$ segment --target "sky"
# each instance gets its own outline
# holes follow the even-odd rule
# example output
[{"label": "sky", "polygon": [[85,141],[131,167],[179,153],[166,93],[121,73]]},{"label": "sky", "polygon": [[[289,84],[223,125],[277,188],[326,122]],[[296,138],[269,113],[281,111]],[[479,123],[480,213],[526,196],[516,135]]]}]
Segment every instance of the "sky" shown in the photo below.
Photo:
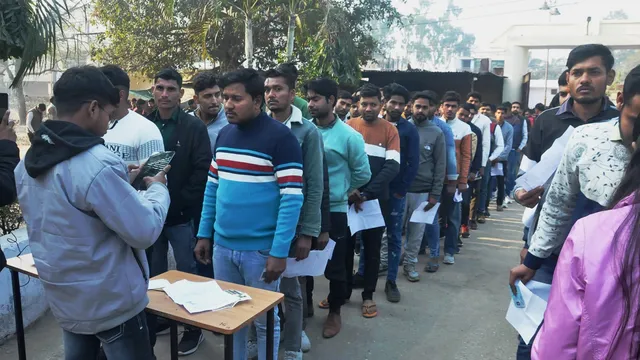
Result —
[{"label": "sky", "polygon": [[[630,20],[640,20],[640,3],[633,5],[636,1],[622,0],[555,0],[560,16],[550,16],[548,11],[540,10],[545,0],[453,0],[454,4],[464,9],[458,19],[452,22],[455,26],[459,26],[466,32],[476,36],[475,47],[486,47],[497,37],[512,25],[543,22],[578,23],[585,22],[588,16],[592,16],[592,22],[598,21],[613,11],[624,8]],[[419,0],[392,0],[398,11],[405,15],[412,13],[419,4]],[[427,11],[417,10],[421,14],[427,12],[428,17],[436,18],[446,7],[450,0],[431,0],[433,4]],[[550,57],[563,57],[568,54],[568,50],[551,50]],[[541,58],[546,56],[546,50],[533,50],[531,56]]]}]

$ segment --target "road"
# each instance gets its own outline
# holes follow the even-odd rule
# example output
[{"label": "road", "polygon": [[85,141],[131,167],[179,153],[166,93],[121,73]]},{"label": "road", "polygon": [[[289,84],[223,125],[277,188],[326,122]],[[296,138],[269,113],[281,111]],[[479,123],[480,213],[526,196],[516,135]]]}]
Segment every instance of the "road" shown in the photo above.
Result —
[{"label": "road", "polygon": [[[397,281],[403,298],[399,304],[391,304],[385,300],[383,277],[378,284],[378,290],[374,296],[380,313],[376,319],[364,319],[360,313],[360,301],[353,301],[342,309],[343,329],[337,337],[327,340],[322,338],[320,331],[327,311],[316,308],[315,315],[307,324],[307,332],[312,342],[312,350],[303,357],[308,360],[379,360],[398,359],[469,360],[481,359],[502,360],[513,359],[517,343],[515,332],[504,319],[509,299],[507,280],[508,270],[516,263],[522,244],[521,207],[513,205],[500,214],[492,207],[492,217],[466,240],[460,254],[456,255],[455,266],[442,265],[438,273],[433,274],[421,273],[421,282],[411,284],[402,277]],[[63,360],[61,332],[49,313],[27,330],[27,352],[29,360]],[[205,341],[196,353],[188,357],[189,360],[222,359],[223,339],[207,332]],[[7,360],[17,359],[15,338],[0,346],[0,358]],[[159,360],[169,360],[169,337],[161,336],[155,350]],[[328,284],[324,277],[316,280],[315,303],[328,293]],[[426,256],[420,256],[419,270],[424,267]],[[359,293],[354,292],[353,300],[359,300]]]}]

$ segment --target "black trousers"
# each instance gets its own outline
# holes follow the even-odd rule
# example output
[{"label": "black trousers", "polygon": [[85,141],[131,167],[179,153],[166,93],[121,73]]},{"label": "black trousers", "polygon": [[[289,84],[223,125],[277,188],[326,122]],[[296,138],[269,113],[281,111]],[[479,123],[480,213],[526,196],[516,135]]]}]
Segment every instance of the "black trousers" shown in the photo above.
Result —
[{"label": "black trousers", "polygon": [[[330,238],[336,242],[332,257],[329,261],[325,270],[325,276],[329,281],[329,285],[330,289],[328,297],[330,312],[338,312],[347,298],[347,275],[348,271],[347,262],[348,247],[350,243],[350,236],[348,228],[347,213],[331,212],[330,215],[331,225]],[[353,246],[351,249],[351,270],[353,266]],[[307,292],[310,285],[307,281]]]}]

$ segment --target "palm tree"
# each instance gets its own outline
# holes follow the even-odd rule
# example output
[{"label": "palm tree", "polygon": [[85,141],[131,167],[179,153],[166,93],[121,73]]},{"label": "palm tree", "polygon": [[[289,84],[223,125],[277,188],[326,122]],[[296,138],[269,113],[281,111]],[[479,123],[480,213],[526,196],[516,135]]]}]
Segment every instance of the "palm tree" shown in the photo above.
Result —
[{"label": "palm tree", "polygon": [[29,71],[33,71],[35,67],[48,60],[53,64],[57,40],[61,36],[63,24],[69,13],[66,0],[2,0],[2,8],[0,8],[0,61],[15,59],[19,61],[11,87],[20,86],[23,78]]}]

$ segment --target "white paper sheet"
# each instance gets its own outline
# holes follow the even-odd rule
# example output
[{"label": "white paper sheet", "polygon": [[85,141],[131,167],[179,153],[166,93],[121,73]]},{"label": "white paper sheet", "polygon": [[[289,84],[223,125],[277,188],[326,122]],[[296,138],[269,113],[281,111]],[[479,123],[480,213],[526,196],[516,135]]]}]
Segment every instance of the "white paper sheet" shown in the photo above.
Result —
[{"label": "white paper sheet", "polygon": [[454,202],[458,203],[463,201],[462,193],[461,193],[457,188],[453,198]]},{"label": "white paper sheet", "polygon": [[377,199],[363,202],[361,206],[362,211],[356,212],[354,205],[350,205],[348,212],[348,223],[351,234],[355,234],[360,231],[363,230],[381,227],[385,226],[384,218],[383,218],[378,200]]},{"label": "white paper sheet", "polygon": [[521,293],[525,304],[525,308],[517,308],[511,299],[506,316],[506,320],[516,329],[528,345],[535,334],[539,326],[542,322],[550,291],[551,285],[533,281],[528,282],[526,286],[519,281],[515,284]]},{"label": "white paper sheet", "polygon": [[149,280],[148,290],[161,290],[166,287],[170,285],[169,281],[165,279],[156,279],[152,280]]},{"label": "white paper sheet", "polygon": [[426,201],[420,204],[411,215],[410,222],[418,223],[433,224],[436,217],[438,208],[440,207],[440,203],[436,203],[436,204],[433,208],[426,212],[423,210],[428,202]]},{"label": "white paper sheet", "polygon": [[525,209],[522,216],[522,222],[526,227],[531,228],[533,224],[534,219],[536,210],[538,205],[537,204],[532,208],[525,208]]},{"label": "white paper sheet", "polygon": [[[186,280],[180,280],[164,288],[165,293],[177,304],[182,305],[189,313],[197,313],[207,311],[221,310],[227,308],[232,307],[240,301],[251,300],[249,296],[236,290],[223,291],[215,281],[199,282],[193,282]],[[237,292],[243,294],[243,296],[238,296]]]},{"label": "white paper sheet", "polygon": [[544,185],[555,172],[559,165],[568,140],[574,129],[575,128],[570,126],[560,138],[556,139],[551,147],[542,155],[539,163],[532,167],[523,175],[516,180],[516,188],[522,187],[524,190],[529,191],[539,186]]},{"label": "white paper sheet", "polygon": [[310,251],[309,255],[305,260],[298,261],[294,258],[287,258],[287,263],[286,268],[282,276],[289,278],[300,276],[319,276],[323,274],[329,259],[331,259],[336,244],[334,240],[330,240],[324,250],[316,250]]},{"label": "white paper sheet", "polygon": [[491,176],[502,176],[504,175],[503,168],[503,164],[499,162],[491,166]]}]

